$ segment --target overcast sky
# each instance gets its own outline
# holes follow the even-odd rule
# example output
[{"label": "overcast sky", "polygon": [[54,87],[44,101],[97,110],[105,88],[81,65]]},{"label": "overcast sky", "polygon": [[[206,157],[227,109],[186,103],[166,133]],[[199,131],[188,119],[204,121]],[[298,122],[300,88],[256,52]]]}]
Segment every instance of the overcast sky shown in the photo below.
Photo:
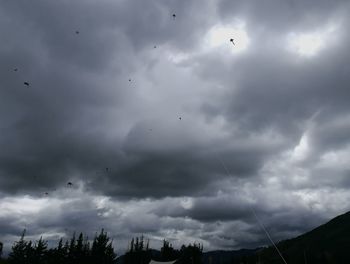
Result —
[{"label": "overcast sky", "polygon": [[204,244],[204,250],[250,248],[270,243],[252,214],[252,207],[275,241],[301,234],[350,209],[350,89],[350,69],[349,2],[329,0],[268,0],[264,1],[200,0],[56,0],[2,0],[0,4],[0,237],[8,249],[26,227],[29,239],[44,238],[51,241],[82,231],[91,236],[103,227],[114,238],[116,250],[123,253],[131,236],[144,235],[151,240],[151,247],[158,248],[162,239],[167,237],[177,248],[182,244],[196,241]]}]

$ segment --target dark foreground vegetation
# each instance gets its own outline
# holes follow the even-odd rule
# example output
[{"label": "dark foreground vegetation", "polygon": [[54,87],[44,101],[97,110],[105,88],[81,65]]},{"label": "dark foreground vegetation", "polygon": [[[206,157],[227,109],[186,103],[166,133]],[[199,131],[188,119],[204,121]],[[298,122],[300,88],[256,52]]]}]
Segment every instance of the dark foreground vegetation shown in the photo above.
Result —
[{"label": "dark foreground vegetation", "polygon": [[1,259],[2,251],[2,244],[0,241],[0,264],[111,264],[115,263],[120,264],[148,264],[151,259],[159,261],[167,261],[178,260],[177,264],[201,264],[203,247],[199,244],[194,243],[187,246],[183,245],[180,250],[174,249],[170,243],[165,240],[163,242],[163,246],[160,251],[153,250],[149,248],[149,241],[145,241],[143,236],[134,238],[131,240],[129,248],[125,255],[117,259],[117,255],[114,251],[112,241],[108,236],[106,232],[102,228],[101,234],[96,234],[95,238],[90,242],[81,232],[77,238],[75,234],[68,241],[59,240],[57,247],[53,248],[48,248],[48,242],[41,238],[35,242],[25,239],[25,230],[19,240],[14,243],[11,251],[6,259]]},{"label": "dark foreground vegetation", "polygon": [[169,242],[165,240],[163,241],[163,245],[160,251],[149,249],[147,241],[145,248],[143,237],[131,240],[128,252],[123,256],[118,259],[118,264],[148,264],[151,259],[158,261],[170,261],[177,260],[176,264],[202,264],[202,254],[203,248],[201,244],[190,244],[186,246],[184,245],[178,250],[173,248]]},{"label": "dark foreground vegetation", "polygon": [[65,242],[61,239],[58,243],[57,247],[48,249],[48,242],[41,238],[35,242],[25,240],[25,232],[24,230],[19,241],[15,242],[7,259],[0,262],[0,263],[17,264],[76,264],[93,264],[98,263],[105,264],[114,263],[116,258],[112,244],[112,242],[105,231],[103,230],[93,239],[92,244],[81,232],[77,239],[74,233],[70,240]]},{"label": "dark foreground vegetation", "polygon": [[[111,240],[103,230],[91,241],[81,233],[77,238],[74,234],[71,239],[66,241],[60,240],[57,247],[48,249],[48,243],[41,238],[34,242],[25,240],[25,231],[19,240],[15,242],[7,259],[1,259],[2,245],[0,241],[0,264],[98,264],[148,264],[150,260],[165,261],[177,260],[176,264],[281,264],[285,263],[273,247],[232,251],[214,251],[203,253],[203,246],[198,244],[183,245],[180,249],[174,249],[168,241],[164,240],[162,248],[158,250],[151,249],[148,242],[142,236],[130,240],[129,248],[125,255],[117,258]],[[276,244],[287,264],[350,264],[350,211],[311,231],[293,239],[282,241]]]}]

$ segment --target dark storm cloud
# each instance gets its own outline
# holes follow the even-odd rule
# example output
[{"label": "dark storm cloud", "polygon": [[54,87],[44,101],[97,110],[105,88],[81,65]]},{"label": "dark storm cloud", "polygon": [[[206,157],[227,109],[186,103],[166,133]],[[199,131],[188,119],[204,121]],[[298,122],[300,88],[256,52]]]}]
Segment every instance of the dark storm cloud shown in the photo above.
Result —
[{"label": "dark storm cloud", "polygon": [[234,197],[227,197],[229,198],[222,197],[217,198],[219,199],[206,198],[195,201],[193,208],[190,209],[187,215],[192,218],[196,219],[200,221],[215,221],[219,220],[222,221],[242,219],[249,218],[251,215],[250,211],[245,201],[243,201]]},{"label": "dark storm cloud", "polygon": [[[334,114],[335,109],[326,109],[315,118],[315,123],[314,127],[311,127],[310,130],[311,145],[323,151],[329,151],[341,149],[345,147],[349,144],[349,134],[350,130],[349,117],[348,113],[343,114],[342,111],[338,110],[338,115]],[[339,106],[341,109],[340,101],[335,107]],[[348,96],[345,95],[343,96],[350,97],[350,93]]]},{"label": "dark storm cloud", "polygon": [[[3,29],[9,37],[8,47],[2,49],[1,56],[8,63],[1,66],[6,77],[2,81],[1,99],[5,122],[2,126],[2,149],[7,149],[6,153],[2,153],[1,168],[4,190],[11,191],[38,188],[50,188],[56,185],[61,186],[75,174],[91,175],[111,165],[121,172],[120,176],[124,179],[132,168],[113,165],[121,159],[118,153],[121,146],[120,138],[111,143],[104,139],[112,124],[105,121],[111,115],[110,108],[122,108],[126,101],[132,99],[125,82],[131,74],[125,71],[131,70],[137,63],[130,45],[138,49],[142,49],[150,45],[182,40],[189,41],[186,23],[200,25],[205,15],[189,16],[190,10],[197,8],[199,3],[190,3],[177,6],[166,6],[155,1],[148,3],[137,1],[127,4],[120,2],[107,2],[103,5],[92,2],[79,3],[59,2],[51,4],[45,1],[28,2],[22,1],[3,3]],[[134,165],[144,169],[155,177],[154,173],[165,172],[161,169],[151,167],[160,162],[153,158],[144,157],[145,161],[140,161]],[[179,21],[172,21],[170,15],[176,9]],[[116,76],[116,83],[104,81],[112,75]],[[31,86],[24,90],[23,81],[29,81]],[[131,180],[129,185],[132,190],[138,182]],[[182,173],[178,165],[174,172]],[[139,193],[137,188],[128,194]],[[12,72],[13,67],[19,68],[18,72]],[[170,154],[169,158],[174,158],[177,154]],[[139,174],[140,183],[144,176]],[[74,33],[79,29],[79,34]]]},{"label": "dark storm cloud", "polygon": [[[233,221],[238,219],[250,222],[252,217],[249,205],[244,202],[240,201],[231,202],[222,197],[215,199],[210,198],[204,199],[199,199],[194,201],[193,207],[188,209],[182,208],[172,208],[172,211],[166,214],[175,217],[188,217],[195,220],[208,223],[209,222],[224,221]],[[155,212],[158,214],[164,214],[165,211],[160,209]],[[235,198],[229,197],[233,200]]]},{"label": "dark storm cloud", "polygon": [[[19,73],[9,72],[9,66],[2,93],[6,112],[14,113],[3,128],[2,148],[7,150],[1,161],[2,181],[6,191],[15,191],[28,189],[33,193],[39,188],[39,193],[50,191],[56,186],[61,187],[73,178],[92,178],[90,187],[106,189],[107,193],[115,195],[144,197],[148,196],[159,197],[169,195],[187,195],[198,192],[208,186],[214,180],[213,175],[221,177],[228,176],[213,153],[205,154],[208,150],[204,148],[188,148],[195,135],[186,135],[187,139],[170,137],[166,138],[172,144],[181,146],[174,149],[165,147],[163,152],[156,154],[151,146],[144,147],[144,142],[150,139],[140,132],[149,128],[137,126],[132,128],[125,139],[118,138],[112,142],[105,139],[112,124],[105,120],[111,116],[111,107],[121,111],[128,101],[132,99],[132,93],[126,85],[127,75],[121,65],[133,68],[136,64],[125,57],[135,58],[127,44],[148,46],[154,28],[150,27],[150,35],[146,35],[142,26],[149,24],[160,26],[158,36],[168,41],[172,39],[169,35],[168,27],[176,27],[179,32],[186,32],[185,23],[194,24],[188,20],[204,19],[202,14],[192,17],[188,15],[189,10],[194,10],[199,7],[197,2],[177,7],[179,14],[176,21],[166,18],[170,8],[154,3],[142,9],[123,4],[113,3],[113,8],[89,2],[82,5],[64,2],[51,5],[40,0],[35,5],[26,2],[6,3],[8,30],[11,26],[9,13],[19,17],[13,35],[9,38],[18,45],[10,48],[1,54],[19,65]],[[223,161],[228,164],[232,176],[253,175],[261,165],[265,156],[272,150],[247,147],[243,145],[232,150],[217,150]],[[119,80],[116,84],[103,80],[110,77],[110,66]],[[31,86],[25,90],[20,85],[19,78],[30,79]],[[98,177],[96,173],[103,171],[105,167],[113,167],[112,172]],[[28,61],[17,61],[18,53],[27,55]],[[188,42],[190,38],[185,38],[175,32],[174,35]],[[165,20],[163,26],[152,19]],[[19,41],[26,33],[27,43]],[[165,140],[154,144],[168,144]],[[122,11],[136,12],[127,15]],[[200,26],[195,22],[192,29]],[[136,33],[140,31],[140,36],[136,39]],[[121,154],[120,149],[123,149],[126,155]],[[79,29],[79,34],[75,34],[75,29]],[[170,135],[175,131],[167,130]],[[201,30],[195,30],[197,35]],[[125,82],[119,81],[125,77]]]},{"label": "dark storm cloud", "polygon": [[[137,126],[131,129],[123,145],[123,150],[125,163],[121,163],[112,172],[105,175],[105,183],[114,189],[110,189],[106,186],[101,188],[113,195],[120,196],[153,197],[192,195],[217,192],[212,183],[221,179],[236,177],[249,178],[257,172],[265,159],[280,147],[273,144],[266,144],[262,139],[251,137],[248,143],[238,137],[231,140],[230,146],[225,146],[225,142],[214,142],[202,144],[198,142],[198,136],[184,132],[185,128],[179,129],[180,123],[177,127],[165,128],[157,125],[151,132],[146,125]],[[98,185],[103,183],[98,180],[92,183]]]},{"label": "dark storm cloud", "polygon": [[[262,202],[258,202],[254,205],[250,204],[236,196],[226,197],[206,198],[201,198],[194,202],[193,208],[186,210],[188,215],[200,221],[206,222],[206,227],[202,229],[202,234],[201,238],[211,242],[211,247],[218,248],[231,248],[237,245],[241,247],[252,248],[263,245],[267,245],[270,243],[264,231],[261,227],[261,223],[268,231],[275,242],[289,237],[293,237],[305,232],[309,231],[315,227],[327,221],[327,217],[312,213],[308,210],[291,206],[276,209]],[[253,213],[252,208],[255,208]]]},{"label": "dark storm cloud", "polygon": [[13,235],[17,236],[19,233],[23,231],[23,229],[19,226],[18,225],[17,219],[15,217],[7,216],[5,217],[1,217],[0,220],[0,226],[1,234],[0,232],[1,237],[5,236],[6,235]]}]

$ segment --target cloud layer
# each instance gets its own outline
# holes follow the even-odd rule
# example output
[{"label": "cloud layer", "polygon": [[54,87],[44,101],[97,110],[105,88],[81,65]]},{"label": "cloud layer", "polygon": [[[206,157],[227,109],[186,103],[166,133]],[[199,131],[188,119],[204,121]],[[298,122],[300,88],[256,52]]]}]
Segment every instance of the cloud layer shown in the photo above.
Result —
[{"label": "cloud layer", "polygon": [[320,1],[316,5],[310,1],[268,1],[263,4],[252,1],[156,1],[64,1],[4,1],[0,5],[0,32],[4,40],[0,46],[0,236],[8,248],[25,227],[33,238],[43,234],[52,241],[76,231],[95,232],[104,226],[118,242],[120,250],[125,249],[128,239],[135,235],[146,234],[155,248],[164,237],[172,240],[174,245],[196,241],[204,243],[205,249],[251,247],[269,244],[252,213],[254,209],[276,240],[297,235],[350,208],[346,202],[349,198],[350,113],[348,84],[350,80],[348,19],[349,5],[346,1]]}]

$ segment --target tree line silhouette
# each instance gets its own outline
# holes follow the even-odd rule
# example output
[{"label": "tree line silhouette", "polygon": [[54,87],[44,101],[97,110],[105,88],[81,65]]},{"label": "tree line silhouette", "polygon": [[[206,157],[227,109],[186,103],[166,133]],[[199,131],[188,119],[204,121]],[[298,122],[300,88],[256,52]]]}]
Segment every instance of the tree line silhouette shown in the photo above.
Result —
[{"label": "tree line silhouette", "polygon": [[190,244],[186,246],[183,244],[179,250],[173,248],[172,244],[164,239],[160,252],[153,250],[149,248],[149,240],[145,241],[143,236],[140,237],[132,238],[127,252],[124,256],[123,264],[148,264],[151,259],[158,261],[170,261],[177,260],[175,264],[201,264],[202,262],[203,245],[196,243]]},{"label": "tree line silhouette", "polygon": [[92,242],[88,240],[88,237],[80,233],[77,239],[75,233],[74,233],[71,239],[63,242],[63,238],[59,240],[57,247],[53,248],[48,248],[48,242],[41,237],[38,241],[34,242],[25,240],[25,229],[23,232],[19,240],[14,243],[7,259],[0,263],[17,264],[95,264],[99,263],[104,264],[110,264],[115,263],[116,257],[112,243],[113,242],[108,236],[106,232],[102,229],[100,233],[96,234]]},{"label": "tree line silhouette", "polygon": [[3,244],[0,241],[0,264],[113,264],[118,262],[118,264],[148,264],[151,259],[159,261],[168,261],[177,260],[176,264],[200,264],[203,250],[203,246],[196,243],[182,246],[179,250],[174,249],[170,243],[164,239],[162,247],[160,251],[154,250],[149,247],[149,240],[146,241],[143,236],[131,239],[127,253],[117,261],[117,255],[114,250],[113,241],[108,236],[103,228],[100,233],[95,235],[94,239],[91,241],[81,232],[77,237],[74,232],[71,238],[65,241],[61,238],[56,247],[48,248],[48,242],[41,237],[38,241],[25,240],[26,229],[24,230],[19,240],[14,243],[8,256],[7,259],[2,259]]}]

